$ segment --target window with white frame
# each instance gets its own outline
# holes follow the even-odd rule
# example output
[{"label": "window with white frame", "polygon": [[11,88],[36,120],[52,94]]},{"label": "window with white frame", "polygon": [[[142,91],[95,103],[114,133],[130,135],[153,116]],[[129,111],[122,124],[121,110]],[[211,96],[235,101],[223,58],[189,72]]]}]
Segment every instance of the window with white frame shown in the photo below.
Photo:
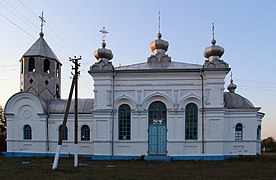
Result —
[{"label": "window with white frame", "polygon": [[[63,140],[68,140],[68,129],[66,125],[64,131],[63,136]],[[60,125],[59,128],[59,137],[62,136],[62,125]]]},{"label": "window with white frame", "polygon": [[243,125],[241,123],[237,123],[239,124],[236,124],[235,129],[235,140],[242,140],[243,138]]},{"label": "window with white frame", "polygon": [[197,140],[198,138],[198,109],[197,105],[193,103],[189,103],[185,108],[185,139],[188,140]]},{"label": "window with white frame", "polygon": [[119,107],[118,115],[119,123],[119,140],[130,140],[131,138],[131,110],[129,105],[125,104],[124,104]]},{"label": "window with white frame", "polygon": [[90,129],[88,125],[83,125],[81,128],[81,141],[89,141],[90,139]]},{"label": "window with white frame", "polygon": [[23,139],[26,140],[31,140],[32,138],[32,130],[30,125],[24,125],[23,130]]}]

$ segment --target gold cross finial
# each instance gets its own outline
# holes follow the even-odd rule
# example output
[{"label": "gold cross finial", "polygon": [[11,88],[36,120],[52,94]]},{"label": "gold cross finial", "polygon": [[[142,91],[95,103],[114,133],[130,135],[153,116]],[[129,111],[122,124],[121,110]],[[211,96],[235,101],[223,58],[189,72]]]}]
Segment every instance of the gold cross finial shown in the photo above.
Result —
[{"label": "gold cross finial", "polygon": [[39,17],[41,21],[41,29],[40,36],[41,36],[45,35],[43,33],[43,27],[45,22],[46,22],[43,15],[43,11],[41,16],[39,16]]},{"label": "gold cross finial", "polygon": [[105,38],[107,33],[109,32],[107,31],[106,30],[104,26],[102,30],[99,31],[102,33],[102,41],[105,42]]}]

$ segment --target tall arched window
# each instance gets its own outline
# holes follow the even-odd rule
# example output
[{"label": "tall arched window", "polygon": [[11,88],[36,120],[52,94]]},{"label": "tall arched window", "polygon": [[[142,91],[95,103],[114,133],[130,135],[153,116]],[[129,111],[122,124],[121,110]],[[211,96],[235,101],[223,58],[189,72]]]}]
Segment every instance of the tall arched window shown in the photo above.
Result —
[{"label": "tall arched window", "polygon": [[29,60],[29,65],[28,69],[29,67],[29,72],[34,72],[35,70],[35,61],[33,57],[30,57]]},{"label": "tall arched window", "polygon": [[257,140],[260,141],[261,141],[261,125],[259,125],[257,129]]},{"label": "tall arched window", "polygon": [[48,59],[44,59],[44,72],[46,73],[50,73],[50,61]]},{"label": "tall arched window", "polygon": [[81,141],[89,141],[90,139],[90,129],[88,125],[83,125],[81,128]]},{"label": "tall arched window", "polygon": [[31,140],[32,138],[32,130],[30,126],[28,125],[24,125],[23,130],[23,139],[26,140]]},{"label": "tall arched window", "polygon": [[119,107],[118,115],[119,123],[119,140],[130,140],[131,138],[131,110],[129,105],[125,104],[124,104]]},{"label": "tall arched window", "polygon": [[[66,125],[65,128],[63,136],[63,140],[68,140],[68,129]],[[60,125],[59,128],[59,138],[62,134],[62,125]]]},{"label": "tall arched window", "polygon": [[151,103],[149,107],[149,124],[166,124],[167,119],[166,115],[167,117],[167,110],[166,106],[163,102],[159,101],[154,101],[156,102]]},{"label": "tall arched window", "polygon": [[235,140],[242,140],[243,138],[243,125],[241,123],[237,123],[239,124],[236,124],[235,129]]},{"label": "tall arched window", "polygon": [[198,138],[198,109],[197,105],[193,103],[190,103],[186,106],[185,111],[185,139],[188,140],[197,140]]}]

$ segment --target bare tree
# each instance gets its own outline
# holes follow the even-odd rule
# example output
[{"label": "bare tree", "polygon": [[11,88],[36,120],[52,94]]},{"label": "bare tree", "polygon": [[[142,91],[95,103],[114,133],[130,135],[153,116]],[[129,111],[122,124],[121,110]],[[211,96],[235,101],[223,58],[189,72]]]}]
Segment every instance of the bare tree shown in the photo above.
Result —
[{"label": "bare tree", "polygon": [[2,105],[0,105],[0,152],[6,151],[6,136],[7,132],[6,125],[6,120],[4,116],[4,110]]}]

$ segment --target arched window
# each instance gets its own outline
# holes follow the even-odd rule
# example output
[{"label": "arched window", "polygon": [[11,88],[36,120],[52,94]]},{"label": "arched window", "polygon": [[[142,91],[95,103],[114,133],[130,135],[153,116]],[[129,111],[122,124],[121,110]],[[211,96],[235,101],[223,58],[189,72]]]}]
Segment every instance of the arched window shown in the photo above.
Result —
[{"label": "arched window", "polygon": [[83,125],[81,128],[81,141],[89,141],[90,139],[90,129],[88,125]]},{"label": "arched window", "polygon": [[21,60],[20,63],[20,73],[23,74],[23,70],[24,66],[23,67],[24,60]]},{"label": "arched window", "polygon": [[[63,140],[68,140],[68,129],[66,125],[65,128],[63,136]],[[62,125],[60,125],[59,128],[59,138],[62,134]]]},{"label": "arched window", "polygon": [[50,61],[48,59],[44,59],[44,72],[46,73],[50,73]]},{"label": "arched window", "polygon": [[31,140],[32,138],[32,130],[30,126],[28,125],[24,125],[23,130],[23,139],[26,140]]},{"label": "arched window", "polygon": [[197,105],[193,103],[190,103],[186,106],[185,111],[185,139],[188,140],[197,140],[198,138],[198,109]]},{"label": "arched window", "polygon": [[131,138],[131,110],[129,105],[125,104],[124,104],[119,107],[118,115],[119,123],[119,140],[130,140]]},{"label": "arched window", "polygon": [[261,141],[261,125],[259,125],[257,129],[257,140],[260,141]]},{"label": "arched window", "polygon": [[243,125],[241,123],[237,123],[239,124],[236,124],[235,129],[235,140],[242,140],[243,138]]},{"label": "arched window", "polygon": [[59,86],[60,85],[56,84],[56,98],[60,99],[60,93]]},{"label": "arched window", "polygon": [[159,101],[154,101],[156,102],[151,103],[149,107],[149,124],[166,124],[167,116],[166,118],[167,114],[167,110],[166,106],[163,102]]},{"label": "arched window", "polygon": [[59,71],[60,66],[57,62],[56,69],[56,77],[59,77],[59,73],[60,69]]},{"label": "arched window", "polygon": [[28,69],[29,67],[29,72],[34,72],[35,70],[35,61],[33,57],[30,57],[29,60],[29,65]]}]

